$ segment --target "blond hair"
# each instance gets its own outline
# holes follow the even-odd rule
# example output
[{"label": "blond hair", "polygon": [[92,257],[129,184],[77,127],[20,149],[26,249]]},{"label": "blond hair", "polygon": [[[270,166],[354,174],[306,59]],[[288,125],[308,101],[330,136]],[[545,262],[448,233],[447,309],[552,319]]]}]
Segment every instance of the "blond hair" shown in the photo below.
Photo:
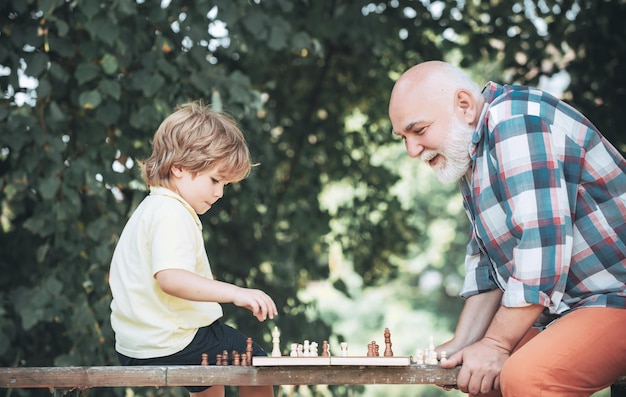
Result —
[{"label": "blond hair", "polygon": [[153,149],[150,157],[140,163],[143,179],[148,186],[157,186],[170,187],[170,177],[172,167],[180,167],[195,175],[206,170],[215,168],[228,182],[236,182],[242,180],[249,174],[251,167],[250,154],[243,134],[238,127],[234,119],[222,113],[213,110],[205,106],[199,100],[179,105],[175,111],[163,121],[155,133],[152,145]]}]

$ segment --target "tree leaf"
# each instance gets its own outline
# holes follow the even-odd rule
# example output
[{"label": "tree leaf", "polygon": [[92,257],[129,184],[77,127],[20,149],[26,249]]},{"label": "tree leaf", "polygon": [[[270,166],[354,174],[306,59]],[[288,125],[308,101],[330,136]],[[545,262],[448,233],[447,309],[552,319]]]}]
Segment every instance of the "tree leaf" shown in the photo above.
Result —
[{"label": "tree leaf", "polygon": [[80,94],[79,99],[79,103],[82,108],[87,109],[93,109],[99,106],[102,100],[100,93],[96,90],[90,90],[92,91],[87,91]]},{"label": "tree leaf", "polygon": [[26,58],[27,66],[26,70],[26,74],[33,77],[38,77],[43,71],[47,69],[48,63],[48,56],[44,53],[36,53],[31,56]]},{"label": "tree leaf", "polygon": [[74,74],[77,80],[79,85],[83,85],[83,84],[96,78],[99,74],[100,70],[98,66],[92,63],[82,63],[78,65]]},{"label": "tree leaf", "polygon": [[102,58],[101,62],[102,66],[103,69],[105,73],[111,75],[115,73],[118,69],[118,64],[117,60],[115,56],[110,54],[105,54]]},{"label": "tree leaf", "polygon": [[102,79],[99,83],[98,87],[101,92],[106,95],[116,100],[120,99],[122,91],[120,84],[116,81],[110,80],[106,80]]},{"label": "tree leaf", "polygon": [[60,186],[61,182],[58,176],[54,175],[50,175],[47,177],[42,179],[39,184],[39,192],[44,200],[52,200],[55,196]]}]

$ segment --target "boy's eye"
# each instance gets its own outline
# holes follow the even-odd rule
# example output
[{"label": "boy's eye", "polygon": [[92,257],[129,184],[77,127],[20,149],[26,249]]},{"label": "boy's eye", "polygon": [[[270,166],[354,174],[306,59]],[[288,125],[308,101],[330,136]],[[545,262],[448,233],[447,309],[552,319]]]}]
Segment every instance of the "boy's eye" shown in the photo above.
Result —
[{"label": "boy's eye", "polygon": [[212,182],[215,184],[219,184],[220,182],[219,180],[215,178],[211,178]]}]

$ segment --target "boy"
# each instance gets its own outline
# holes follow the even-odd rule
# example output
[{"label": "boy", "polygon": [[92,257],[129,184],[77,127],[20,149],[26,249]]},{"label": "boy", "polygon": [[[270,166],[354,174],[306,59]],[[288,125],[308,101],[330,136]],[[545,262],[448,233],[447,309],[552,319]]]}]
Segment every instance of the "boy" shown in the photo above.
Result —
[{"label": "boy", "polygon": [[[112,259],[109,283],[113,294],[111,322],[116,338],[116,350],[122,365],[200,365],[202,353],[208,353],[210,362],[214,365],[216,356],[224,351],[245,352],[247,336],[219,321],[223,314],[220,303],[227,302],[249,309],[260,322],[277,314],[275,302],[261,290],[243,288],[213,279],[202,236],[202,224],[197,216],[206,212],[221,197],[226,184],[244,179],[251,169],[249,152],[244,138],[235,121],[196,102],[182,105],[161,124],[154,135],[152,156],[141,163],[142,176],[151,192],[136,209],[123,230]],[[187,387],[193,397],[224,396],[224,386]],[[273,386],[243,387],[239,388],[241,396],[273,396]],[[267,355],[258,345],[254,344],[253,355]]]}]

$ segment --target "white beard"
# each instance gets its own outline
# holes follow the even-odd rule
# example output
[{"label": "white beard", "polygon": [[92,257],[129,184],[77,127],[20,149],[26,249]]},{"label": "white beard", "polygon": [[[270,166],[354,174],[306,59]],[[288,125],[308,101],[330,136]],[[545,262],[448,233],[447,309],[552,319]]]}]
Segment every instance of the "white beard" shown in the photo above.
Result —
[{"label": "white beard", "polygon": [[466,174],[469,169],[471,162],[469,151],[474,128],[464,123],[456,117],[452,117],[447,138],[445,144],[438,150],[428,150],[423,152],[420,156],[420,160],[427,161],[433,159],[437,154],[443,158],[439,158],[436,165],[432,166],[436,176],[442,183],[449,183],[457,181]]}]

